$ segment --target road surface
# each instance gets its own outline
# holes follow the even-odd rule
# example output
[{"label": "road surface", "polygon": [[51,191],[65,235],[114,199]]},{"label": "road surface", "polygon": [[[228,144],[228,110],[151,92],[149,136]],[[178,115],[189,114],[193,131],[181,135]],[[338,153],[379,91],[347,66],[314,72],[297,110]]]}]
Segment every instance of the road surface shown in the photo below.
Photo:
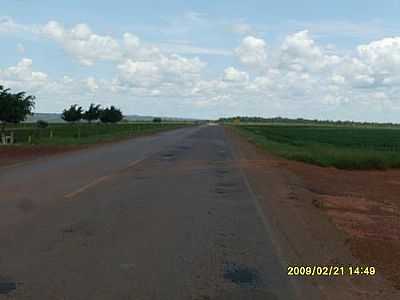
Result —
[{"label": "road surface", "polygon": [[305,299],[286,275],[286,268],[279,256],[269,233],[268,221],[263,215],[245,176],[236,162],[236,154],[221,126],[202,126],[181,129],[44,159],[18,166],[0,169],[0,299],[69,299],[76,300],[103,299],[168,300],[191,299],[195,300],[216,299]]}]

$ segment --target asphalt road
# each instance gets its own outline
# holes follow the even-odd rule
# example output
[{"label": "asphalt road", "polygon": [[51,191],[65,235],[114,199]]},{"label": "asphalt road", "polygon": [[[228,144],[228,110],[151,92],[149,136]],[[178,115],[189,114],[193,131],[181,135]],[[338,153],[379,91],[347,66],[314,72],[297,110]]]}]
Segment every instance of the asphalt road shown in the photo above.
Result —
[{"label": "asphalt road", "polygon": [[153,299],[168,300],[191,299],[195,300],[218,299],[300,299],[286,274],[286,268],[281,261],[266,227],[268,222],[261,214],[245,176],[236,163],[235,153],[221,126],[202,126],[182,129],[40,160],[23,165],[0,170],[0,299],[69,299],[74,300],[129,299],[142,300]]}]

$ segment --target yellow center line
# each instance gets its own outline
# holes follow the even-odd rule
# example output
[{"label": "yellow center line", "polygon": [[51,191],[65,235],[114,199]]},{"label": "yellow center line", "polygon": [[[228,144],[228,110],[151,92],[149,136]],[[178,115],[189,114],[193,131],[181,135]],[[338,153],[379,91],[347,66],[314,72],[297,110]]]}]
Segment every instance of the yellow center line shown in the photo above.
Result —
[{"label": "yellow center line", "polygon": [[[90,189],[95,187],[101,183],[102,183],[109,180],[133,167],[138,165],[140,163],[146,159],[146,158],[138,160],[134,160],[128,163],[127,167],[121,169],[109,175],[104,176],[100,177],[85,185],[73,192],[66,194],[64,197],[68,199],[72,199]],[[250,162],[263,162],[263,160],[239,160],[239,164],[241,162],[249,163]],[[216,161],[216,163],[225,163],[228,161]]]},{"label": "yellow center line", "polygon": [[68,199],[69,199],[73,198],[91,188],[107,180],[113,176],[104,176],[99,178],[98,178],[86,185],[71,193],[65,195],[64,197]]},{"label": "yellow center line", "polygon": [[120,170],[110,175],[102,176],[83,186],[77,190],[68,194],[64,195],[64,198],[70,199],[74,198],[79,195],[90,189],[95,187],[101,183],[102,183],[111,179],[116,176],[116,175],[121,173],[121,171],[126,171],[126,170],[135,166],[144,160],[145,159],[140,159],[142,160],[135,160],[130,162],[127,167]]},{"label": "yellow center line", "polygon": [[131,162],[128,164],[128,168],[130,168],[138,164],[143,161],[143,159],[141,160],[135,160]]}]

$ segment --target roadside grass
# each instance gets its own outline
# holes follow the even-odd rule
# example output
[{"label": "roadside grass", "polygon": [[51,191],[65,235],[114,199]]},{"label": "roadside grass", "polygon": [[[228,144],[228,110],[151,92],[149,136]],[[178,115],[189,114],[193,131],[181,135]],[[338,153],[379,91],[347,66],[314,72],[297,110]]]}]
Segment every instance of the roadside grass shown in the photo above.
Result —
[{"label": "roadside grass", "polygon": [[295,126],[291,125],[289,126],[261,125],[253,126],[241,125],[234,127],[239,133],[247,137],[251,141],[261,146],[271,153],[292,160],[300,161],[325,167],[335,167],[339,169],[362,170],[400,168],[400,130],[392,129],[353,128],[339,127],[335,128]]},{"label": "roadside grass", "polygon": [[178,128],[193,125],[186,122],[168,123],[162,123],[160,124],[147,122],[149,123],[132,123],[110,124],[102,124],[98,123],[90,124],[81,123],[77,124],[64,124],[60,123],[50,124],[49,127],[40,129],[34,124],[22,124],[15,126],[10,126],[5,130],[10,133],[13,132],[15,140],[15,146],[43,145],[46,146],[65,146],[86,145],[117,140],[135,136],[149,134]]}]

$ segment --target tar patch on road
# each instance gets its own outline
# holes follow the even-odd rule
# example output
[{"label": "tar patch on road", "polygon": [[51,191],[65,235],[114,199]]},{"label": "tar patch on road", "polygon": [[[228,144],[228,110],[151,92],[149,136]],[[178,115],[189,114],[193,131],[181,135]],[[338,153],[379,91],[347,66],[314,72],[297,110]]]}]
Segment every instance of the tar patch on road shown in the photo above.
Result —
[{"label": "tar patch on road", "polygon": [[9,281],[0,281],[0,295],[3,294],[8,294],[16,290],[17,286],[15,282]]},{"label": "tar patch on road", "polygon": [[226,183],[221,183],[217,184],[216,189],[215,187],[215,192],[218,194],[224,195],[225,194],[230,194],[241,191],[239,185],[239,183],[231,182],[224,182]]},{"label": "tar patch on road", "polygon": [[252,268],[243,265],[239,265],[235,263],[226,263],[224,269],[224,279],[232,282],[244,288],[254,288],[258,286],[259,280],[259,276],[258,271]]},{"label": "tar patch on road", "polygon": [[93,226],[93,225],[86,221],[78,221],[80,222],[73,223],[66,225],[61,228],[61,231],[64,236],[68,234],[79,234],[83,236],[88,237],[93,236],[95,233]]},{"label": "tar patch on road", "polygon": [[162,160],[166,161],[170,161],[174,159],[175,158],[175,154],[173,153],[165,153],[167,154],[163,154],[161,157]]},{"label": "tar patch on road", "polygon": [[178,146],[177,149],[180,150],[189,150],[193,148],[191,146],[181,145],[182,146]]}]

